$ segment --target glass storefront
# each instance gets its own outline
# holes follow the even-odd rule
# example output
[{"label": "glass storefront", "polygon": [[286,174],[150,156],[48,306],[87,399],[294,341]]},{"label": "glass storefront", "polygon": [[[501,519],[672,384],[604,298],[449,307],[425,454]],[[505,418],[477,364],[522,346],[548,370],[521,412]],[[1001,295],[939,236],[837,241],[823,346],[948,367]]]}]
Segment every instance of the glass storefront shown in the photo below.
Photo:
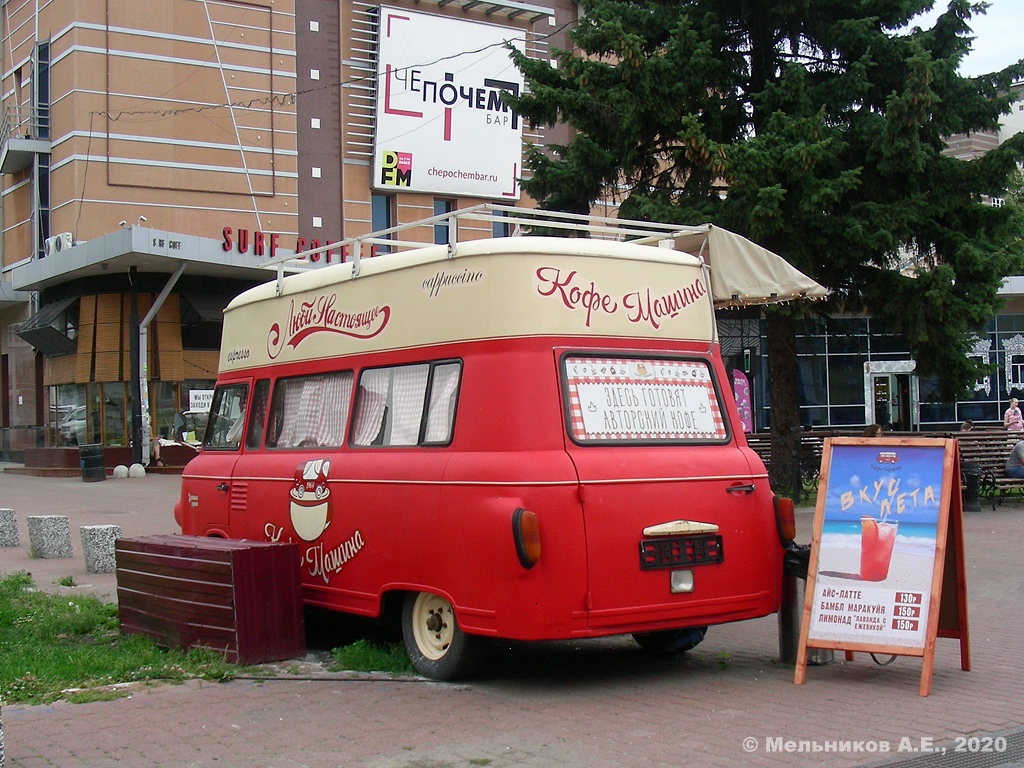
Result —
[{"label": "glass storefront", "polygon": [[[67,384],[49,387],[51,422],[49,426],[50,444],[56,447],[65,447],[98,443],[111,447],[129,446],[131,431],[131,410],[124,382],[108,382],[107,383]],[[151,417],[155,435],[169,439],[175,439],[175,427],[181,428],[182,423],[188,418],[191,392],[208,392],[214,388],[214,379],[177,382],[150,382]],[[203,419],[196,417],[193,421],[205,423]]]},{"label": "glass storefront", "polygon": [[[866,424],[871,419],[883,421],[888,429],[933,431],[957,429],[963,420],[971,419],[980,426],[1001,424],[1002,415],[1011,396],[1024,399],[1024,315],[1013,314],[994,317],[985,331],[972,339],[972,356],[990,368],[990,373],[977,381],[970,396],[951,404],[938,400],[936,379],[913,373],[913,357],[901,338],[890,333],[883,322],[866,317],[806,320],[798,329],[797,344],[801,423],[811,427],[853,427]],[[750,377],[755,394],[755,432],[770,429],[770,411],[766,378],[767,359],[756,354]],[[760,344],[750,346],[760,350],[767,349],[762,322]]]}]

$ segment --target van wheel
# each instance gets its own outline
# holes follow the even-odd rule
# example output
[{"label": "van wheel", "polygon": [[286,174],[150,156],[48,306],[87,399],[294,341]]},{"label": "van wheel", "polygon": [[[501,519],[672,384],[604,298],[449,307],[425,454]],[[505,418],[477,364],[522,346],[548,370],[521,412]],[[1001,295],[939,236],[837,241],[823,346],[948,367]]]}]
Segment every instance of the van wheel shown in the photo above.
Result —
[{"label": "van wheel", "polygon": [[424,592],[408,594],[405,599],[402,616],[402,629],[405,648],[414,668],[424,676],[440,680],[453,680],[465,677],[477,669],[482,658],[482,638],[466,634],[459,628],[451,604],[440,596]]},{"label": "van wheel", "polygon": [[657,653],[681,653],[691,650],[702,642],[707,631],[708,627],[694,627],[675,630],[666,630],[643,633],[635,633],[631,636],[645,651]]}]

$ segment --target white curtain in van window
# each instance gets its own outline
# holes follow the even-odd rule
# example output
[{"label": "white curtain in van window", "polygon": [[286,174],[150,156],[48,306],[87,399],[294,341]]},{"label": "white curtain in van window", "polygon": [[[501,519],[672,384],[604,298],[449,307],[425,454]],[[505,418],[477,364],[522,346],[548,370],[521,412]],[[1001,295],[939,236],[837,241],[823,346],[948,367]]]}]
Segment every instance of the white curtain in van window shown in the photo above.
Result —
[{"label": "white curtain in van window", "polygon": [[454,396],[459,380],[460,368],[458,364],[443,365],[434,368],[431,392],[431,399],[428,411],[425,442],[447,442],[450,436],[455,404]]},{"label": "white curtain in van window", "polygon": [[273,447],[284,448],[293,448],[298,446],[305,428],[298,417],[302,398],[303,384],[302,379],[288,379],[280,381],[277,386],[281,389],[281,403],[278,409],[280,413],[280,432],[273,443]]},{"label": "white curtain in van window", "polygon": [[351,390],[352,373],[345,372],[319,375],[291,381],[285,392],[284,408],[286,416],[285,423],[277,447],[336,447],[343,444]]},{"label": "white curtain in van window", "polygon": [[425,365],[401,367],[394,369],[392,397],[393,415],[389,445],[417,445],[419,438],[419,434],[424,405],[429,367]]},{"label": "white curtain in van window", "polygon": [[339,372],[316,377],[307,381],[306,389],[312,388],[317,391],[311,393],[310,399],[318,409],[311,420],[313,426],[309,437],[319,446],[337,447],[344,443],[346,423],[349,409],[352,385],[352,372]]},{"label": "white curtain in van window", "polygon": [[370,445],[381,430],[390,382],[390,371],[385,369],[363,371],[360,377],[359,394],[357,400],[353,440],[356,445]]}]

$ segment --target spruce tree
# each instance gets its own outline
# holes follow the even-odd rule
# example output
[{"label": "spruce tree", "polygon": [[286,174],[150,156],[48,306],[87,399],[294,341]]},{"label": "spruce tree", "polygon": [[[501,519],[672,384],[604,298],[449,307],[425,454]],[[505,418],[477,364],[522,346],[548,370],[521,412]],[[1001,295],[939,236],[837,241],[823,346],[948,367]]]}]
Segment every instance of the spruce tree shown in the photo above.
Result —
[{"label": "spruce tree", "polygon": [[528,85],[513,106],[534,125],[567,124],[572,130],[567,144],[526,148],[529,174],[522,187],[545,209],[586,213],[597,199],[616,199],[622,217],[682,224],[717,223],[771,249],[833,291],[827,304],[766,307],[773,478],[790,478],[800,429],[795,335],[802,314],[870,312],[908,342],[920,374],[937,376],[943,398],[955,399],[982,373],[967,353],[970,335],[996,312],[1001,278],[1022,269],[1021,221],[1010,209],[985,204],[985,196],[1001,196],[1024,153],[1024,133],[970,162],[943,155],[944,139],[954,134],[995,129],[1010,106],[1010,83],[1024,77],[1024,60],[984,77],[960,77],[957,67],[971,48],[969,22],[986,4],[953,0],[929,29],[914,20],[934,2],[922,0],[580,0],[580,21],[569,35],[575,51],[555,51],[557,65],[513,53]]}]

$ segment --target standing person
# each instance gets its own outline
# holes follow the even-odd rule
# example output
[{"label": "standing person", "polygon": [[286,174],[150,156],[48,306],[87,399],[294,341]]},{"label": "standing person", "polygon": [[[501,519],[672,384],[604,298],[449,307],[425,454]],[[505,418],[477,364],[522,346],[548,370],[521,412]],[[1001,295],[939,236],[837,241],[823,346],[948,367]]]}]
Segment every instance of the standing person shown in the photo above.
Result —
[{"label": "standing person", "polygon": [[962,424],[959,431],[969,431],[973,430],[974,426],[974,422],[970,419],[966,419]]},{"label": "standing person", "polygon": [[1010,397],[1009,406],[1004,415],[1003,420],[1004,426],[1008,431],[1024,432],[1024,417],[1018,405],[1018,399],[1014,397]]},{"label": "standing person", "polygon": [[877,424],[871,424],[866,427],[862,434],[865,437],[877,437],[882,435],[884,430],[881,425]]}]

